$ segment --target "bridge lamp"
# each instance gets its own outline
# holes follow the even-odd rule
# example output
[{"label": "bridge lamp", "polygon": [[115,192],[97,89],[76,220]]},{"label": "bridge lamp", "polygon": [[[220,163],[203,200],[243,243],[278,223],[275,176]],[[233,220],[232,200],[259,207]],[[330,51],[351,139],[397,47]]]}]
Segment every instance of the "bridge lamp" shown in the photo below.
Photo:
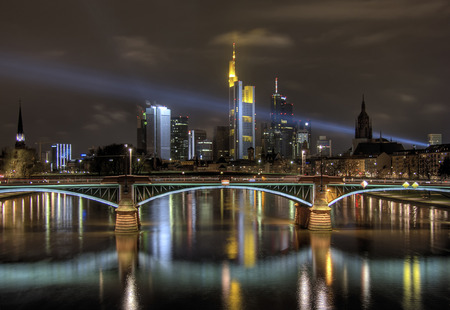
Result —
[{"label": "bridge lamp", "polygon": [[365,188],[368,184],[365,180],[364,180],[361,184],[361,185],[363,188],[364,190]]},{"label": "bridge lamp", "polygon": [[132,175],[132,148],[129,148],[130,156],[130,175]]}]

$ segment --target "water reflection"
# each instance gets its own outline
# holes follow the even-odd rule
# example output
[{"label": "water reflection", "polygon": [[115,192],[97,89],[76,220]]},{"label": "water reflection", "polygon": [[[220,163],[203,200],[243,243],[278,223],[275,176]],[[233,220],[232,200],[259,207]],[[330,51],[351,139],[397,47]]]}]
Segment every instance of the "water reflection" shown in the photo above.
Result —
[{"label": "water reflection", "polygon": [[[386,306],[407,309],[429,309],[448,306],[449,262],[449,215],[446,209],[420,207],[366,197],[349,198],[333,210],[334,231],[325,233],[297,230],[293,224],[295,206],[289,201],[267,194],[250,191],[221,190],[191,192],[160,199],[140,208],[142,230],[139,234],[114,235],[114,224],[108,207],[69,196],[42,194],[3,201],[1,205],[0,282],[0,308],[7,309],[48,300],[49,306],[75,308],[87,302],[91,307],[133,309],[144,308],[205,307],[231,309],[318,308],[360,308],[369,309]],[[55,289],[68,304],[57,298],[52,305]]]},{"label": "water reflection", "polygon": [[138,260],[138,239],[139,235],[137,234],[124,234],[122,235],[118,234],[115,236],[116,240],[116,246],[119,269],[119,274],[124,294],[123,299],[123,309],[139,309],[139,297],[138,286],[136,280],[136,271]]}]

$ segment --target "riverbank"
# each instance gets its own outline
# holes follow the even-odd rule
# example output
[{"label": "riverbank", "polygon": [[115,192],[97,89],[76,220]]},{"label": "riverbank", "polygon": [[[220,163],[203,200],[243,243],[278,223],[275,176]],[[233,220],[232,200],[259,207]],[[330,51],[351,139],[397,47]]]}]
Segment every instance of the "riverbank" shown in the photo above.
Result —
[{"label": "riverbank", "polygon": [[387,191],[389,192],[375,192],[368,194],[370,196],[389,199],[405,203],[412,203],[418,205],[430,206],[445,207],[450,207],[450,199],[438,193],[429,192],[429,194],[424,192],[394,193],[396,192]]}]

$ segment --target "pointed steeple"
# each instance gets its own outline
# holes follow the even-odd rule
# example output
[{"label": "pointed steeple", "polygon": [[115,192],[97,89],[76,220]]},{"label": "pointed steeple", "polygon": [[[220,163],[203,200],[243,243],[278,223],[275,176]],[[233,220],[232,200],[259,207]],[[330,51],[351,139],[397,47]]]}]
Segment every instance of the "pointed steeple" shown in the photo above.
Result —
[{"label": "pointed steeple", "polygon": [[362,94],[362,109],[361,107],[362,112],[365,112],[365,105],[364,94]]},{"label": "pointed steeple", "polygon": [[355,134],[355,138],[360,139],[360,138],[367,139],[372,139],[372,126],[370,118],[367,113],[366,110],[365,104],[364,93],[362,96],[362,100],[361,111],[357,119],[356,123]]},{"label": "pointed steeple", "polygon": [[19,113],[18,124],[18,128],[16,136],[16,140],[15,147],[17,148],[21,148],[25,147],[25,138],[23,130],[23,125],[21,109],[21,101],[19,98]]}]

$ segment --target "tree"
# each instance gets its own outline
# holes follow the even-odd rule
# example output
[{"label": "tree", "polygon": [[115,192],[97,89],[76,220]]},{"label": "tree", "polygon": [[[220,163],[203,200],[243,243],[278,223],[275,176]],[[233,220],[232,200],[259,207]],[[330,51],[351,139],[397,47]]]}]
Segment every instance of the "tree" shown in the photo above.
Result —
[{"label": "tree", "polygon": [[445,157],[444,161],[440,164],[438,172],[438,175],[446,178],[450,176],[450,157]]},{"label": "tree", "polygon": [[128,162],[127,160],[128,150],[123,144],[113,144],[102,147],[99,147],[94,155],[94,157],[90,166],[90,172],[95,173],[99,175],[115,175],[126,174],[127,172],[126,170]]},{"label": "tree", "polygon": [[37,173],[42,172],[43,167],[37,163],[37,155],[35,149],[23,148],[18,149],[4,150],[4,171],[7,177],[20,178],[29,177],[33,174]]}]

